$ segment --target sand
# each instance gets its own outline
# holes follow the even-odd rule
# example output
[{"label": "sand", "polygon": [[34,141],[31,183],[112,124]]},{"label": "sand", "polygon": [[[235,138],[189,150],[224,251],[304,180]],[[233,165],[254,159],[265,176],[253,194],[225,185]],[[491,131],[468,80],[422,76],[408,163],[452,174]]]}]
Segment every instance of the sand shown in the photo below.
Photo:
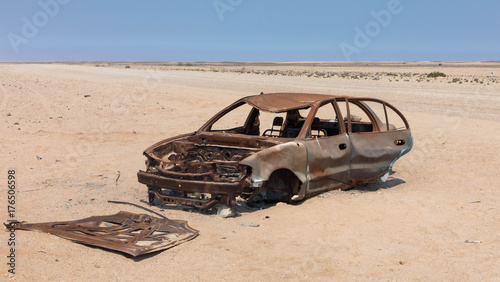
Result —
[{"label": "sand", "polygon": [[[331,191],[306,200],[296,205],[279,204],[262,209],[248,209],[240,202],[241,217],[222,219],[213,214],[185,211],[180,208],[151,208],[170,218],[186,220],[201,233],[196,239],[165,251],[134,259],[121,254],[79,244],[48,234],[24,231],[16,231],[16,275],[9,274],[7,263],[9,232],[1,236],[2,277],[13,280],[166,280],[171,281],[206,280],[395,280],[500,281],[500,191],[497,186],[500,167],[500,67],[498,63],[479,62],[357,63],[205,64],[166,64],[102,63],[0,64],[1,162],[2,187],[0,199],[3,220],[7,222],[7,176],[9,168],[17,173],[15,219],[31,222],[72,220],[94,215],[113,214],[121,210],[142,213],[138,208],[107,203],[108,200],[128,201],[146,206],[146,187],[137,182],[136,172],[145,167],[142,151],[155,142],[178,134],[197,130],[208,118],[238,98],[263,92],[305,92],[374,97],[388,101],[402,111],[409,121],[415,141],[414,149],[396,163],[393,174],[386,183],[369,185],[348,191]],[[427,79],[426,75],[434,71],[445,72],[446,78]],[[240,226],[242,222],[259,224],[259,228]],[[465,243],[466,239],[481,243]]]}]

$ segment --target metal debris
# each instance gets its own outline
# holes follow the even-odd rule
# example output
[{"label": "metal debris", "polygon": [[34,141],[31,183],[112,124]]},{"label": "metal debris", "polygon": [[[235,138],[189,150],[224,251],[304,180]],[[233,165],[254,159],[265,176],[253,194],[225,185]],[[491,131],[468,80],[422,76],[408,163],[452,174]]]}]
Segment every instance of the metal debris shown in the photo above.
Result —
[{"label": "metal debris", "polygon": [[240,226],[249,227],[258,227],[261,225],[257,224],[256,224],[252,222],[240,222],[239,224]]},{"label": "metal debris", "polygon": [[121,174],[120,175],[120,171],[118,171],[118,173],[117,177],[115,181],[115,186],[117,186],[117,184]]},{"label": "metal debris", "polygon": [[27,230],[45,232],[80,243],[90,245],[122,252],[133,256],[137,256],[170,248],[192,239],[198,235],[199,231],[189,227],[186,221],[155,217],[145,214],[138,214],[122,211],[116,214],[104,216],[94,216],[83,219],[70,221],[39,223],[12,222],[4,225],[8,228],[14,227],[18,230]]}]

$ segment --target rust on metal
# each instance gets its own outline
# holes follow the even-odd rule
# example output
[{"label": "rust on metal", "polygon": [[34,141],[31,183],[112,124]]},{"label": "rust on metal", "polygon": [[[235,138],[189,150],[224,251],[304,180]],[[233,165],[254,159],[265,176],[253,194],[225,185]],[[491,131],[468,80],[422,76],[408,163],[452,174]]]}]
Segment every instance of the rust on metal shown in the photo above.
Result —
[{"label": "rust on metal", "polygon": [[[247,200],[266,199],[293,202],[329,189],[347,189],[360,184],[386,180],[396,160],[411,150],[413,141],[409,125],[402,113],[389,103],[378,99],[316,94],[290,93],[272,93],[245,97],[228,106],[206,122],[198,131],[163,140],[151,146],[144,151],[146,158],[146,170],[138,172],[138,181],[148,186],[149,202],[157,200],[166,204],[177,204],[209,209],[217,205],[229,207],[234,210],[236,196]],[[230,125],[220,124],[229,115],[235,123]],[[243,109],[248,109],[240,115],[234,114]]]},{"label": "rust on metal", "polygon": [[38,223],[12,222],[5,224],[7,228],[14,227],[19,230],[24,230],[39,231],[48,233],[80,243],[90,245],[122,252],[133,256],[137,256],[158,251],[167,249],[192,239],[198,235],[199,231],[189,227],[186,221],[155,217],[145,214],[136,214],[122,211],[116,214],[104,216],[94,216],[78,220],[69,221]]}]

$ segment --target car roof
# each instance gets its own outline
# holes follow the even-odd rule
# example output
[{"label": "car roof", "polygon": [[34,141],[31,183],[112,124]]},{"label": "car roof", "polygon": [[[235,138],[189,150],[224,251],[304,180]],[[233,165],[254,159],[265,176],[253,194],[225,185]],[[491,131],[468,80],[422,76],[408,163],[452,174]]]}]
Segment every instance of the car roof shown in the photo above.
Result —
[{"label": "car roof", "polygon": [[249,96],[244,98],[240,100],[246,102],[251,105],[260,110],[271,112],[283,112],[296,109],[302,109],[310,107],[315,103],[321,101],[326,100],[330,100],[336,98],[349,98],[349,96],[323,95],[325,94],[294,93],[270,93],[266,94],[262,93],[259,95]]}]

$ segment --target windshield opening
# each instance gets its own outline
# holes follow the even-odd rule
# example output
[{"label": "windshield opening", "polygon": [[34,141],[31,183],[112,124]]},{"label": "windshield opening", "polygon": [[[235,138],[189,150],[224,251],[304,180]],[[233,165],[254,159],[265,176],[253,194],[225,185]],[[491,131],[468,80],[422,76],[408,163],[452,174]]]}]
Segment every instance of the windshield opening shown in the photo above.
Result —
[{"label": "windshield opening", "polygon": [[261,136],[280,138],[294,138],[298,136],[309,112],[309,108],[297,110],[297,109],[280,112],[277,113],[260,110],[246,103],[237,106],[216,120],[208,127],[208,131],[222,131],[228,133],[235,133],[248,135]]}]

